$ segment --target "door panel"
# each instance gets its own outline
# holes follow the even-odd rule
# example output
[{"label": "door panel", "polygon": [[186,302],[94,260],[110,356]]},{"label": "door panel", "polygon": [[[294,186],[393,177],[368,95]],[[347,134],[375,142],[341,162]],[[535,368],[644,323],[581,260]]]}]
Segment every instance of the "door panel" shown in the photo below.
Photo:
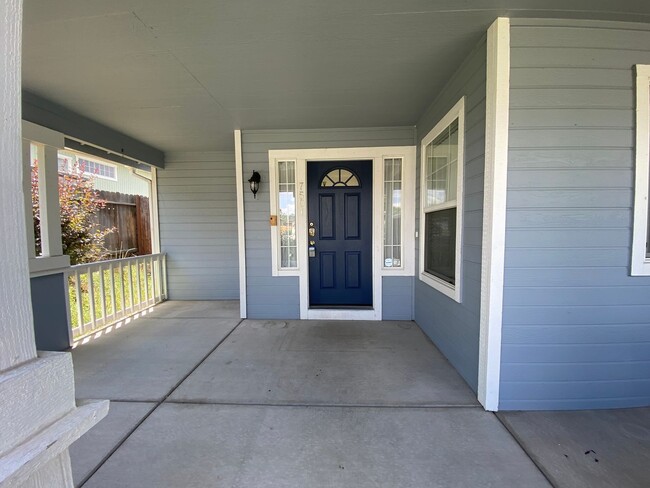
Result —
[{"label": "door panel", "polygon": [[310,306],[372,306],[372,161],[329,161],[325,162],[307,162],[308,211],[309,225],[315,235],[308,236],[308,240],[315,249],[314,256],[309,258]]},{"label": "door panel", "polygon": [[361,253],[356,251],[349,251],[345,253],[346,265],[346,289],[355,288],[359,288],[361,284]]},{"label": "door panel", "polygon": [[355,193],[353,194],[345,194],[345,239],[359,239],[361,235],[360,229],[361,219],[360,213],[361,209],[360,200],[360,193]]},{"label": "door panel", "polygon": [[317,227],[319,230],[320,239],[335,239],[335,202],[334,195],[319,195],[319,224]]}]

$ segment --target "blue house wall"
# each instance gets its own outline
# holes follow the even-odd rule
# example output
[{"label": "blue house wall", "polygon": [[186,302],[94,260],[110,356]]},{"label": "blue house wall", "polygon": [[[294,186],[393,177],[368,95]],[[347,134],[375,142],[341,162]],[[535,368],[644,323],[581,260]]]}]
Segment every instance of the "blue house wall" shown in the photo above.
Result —
[{"label": "blue house wall", "polygon": [[[444,295],[416,277],[414,302],[415,320],[476,392],[478,381],[479,332],[480,312],[482,224],[483,216],[483,186],[485,135],[486,57],[486,41],[484,37],[446,85],[420,119],[417,125],[418,155],[417,185],[419,197],[421,163],[420,142],[435,125],[462,97],[466,96],[465,109],[464,213],[463,231],[461,304]],[[419,218],[419,203],[416,214]],[[417,242],[421,245],[422,236]],[[416,248],[416,256],[420,255]]]},{"label": "blue house wall", "polygon": [[634,161],[634,64],[650,64],[650,26],[641,24],[560,20],[511,20],[511,68],[509,158],[500,409],[574,409],[650,405],[650,277],[630,277],[630,267]]}]

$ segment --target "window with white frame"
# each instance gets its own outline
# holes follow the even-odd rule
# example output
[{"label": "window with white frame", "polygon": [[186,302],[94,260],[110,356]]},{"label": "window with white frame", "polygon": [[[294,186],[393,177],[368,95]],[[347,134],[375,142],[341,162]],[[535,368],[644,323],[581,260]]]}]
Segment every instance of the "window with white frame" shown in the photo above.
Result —
[{"label": "window with white frame", "polygon": [[424,138],[421,145],[421,198],[420,231],[422,238],[420,249],[420,279],[460,303],[460,289],[462,249],[463,152],[464,142],[464,97],[452,109]]},{"label": "window with white frame", "polygon": [[402,174],[403,158],[399,157],[392,157],[383,159],[384,169],[384,192],[383,196],[384,204],[384,226],[383,233],[384,257],[383,268],[402,268]]},{"label": "window with white frame", "polygon": [[279,246],[279,265],[280,269],[293,269],[297,268],[297,249],[296,226],[296,161],[278,161],[277,166],[278,196],[277,202],[279,235],[280,239]]},{"label": "window with white frame", "polygon": [[650,210],[649,205],[650,183],[650,65],[636,65],[636,149],[633,228],[631,275],[650,275]]},{"label": "window with white frame", "polygon": [[86,156],[73,153],[66,151],[59,151],[58,156],[58,172],[70,174],[76,173],[110,180],[117,181],[117,166],[111,163],[90,158]]},{"label": "window with white frame", "polygon": [[77,163],[80,171],[86,174],[98,177],[99,178],[113,180],[117,180],[117,168],[115,165],[100,161],[77,156]]}]

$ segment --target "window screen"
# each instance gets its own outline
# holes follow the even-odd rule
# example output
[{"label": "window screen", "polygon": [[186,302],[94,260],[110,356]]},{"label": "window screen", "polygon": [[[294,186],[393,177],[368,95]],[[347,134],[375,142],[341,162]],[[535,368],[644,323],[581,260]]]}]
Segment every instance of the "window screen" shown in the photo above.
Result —
[{"label": "window screen", "polygon": [[455,284],[456,227],[456,207],[427,213],[425,217],[425,248],[424,253],[425,259],[424,268],[425,272],[435,276],[451,284]]}]

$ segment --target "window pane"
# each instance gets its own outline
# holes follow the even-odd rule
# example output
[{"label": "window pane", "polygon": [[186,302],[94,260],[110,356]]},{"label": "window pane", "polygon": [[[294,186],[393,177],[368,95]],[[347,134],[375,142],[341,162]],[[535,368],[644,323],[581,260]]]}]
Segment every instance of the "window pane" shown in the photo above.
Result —
[{"label": "window pane", "polygon": [[454,207],[448,209],[430,212],[425,215],[425,234],[424,239],[425,251],[424,249],[425,259],[424,268],[425,272],[435,276],[451,284],[455,284],[455,265],[456,243],[456,208]]},{"label": "window pane", "polygon": [[458,120],[456,120],[427,146],[426,151],[425,183],[426,187],[424,207],[429,207],[451,201],[456,200],[458,148]]},{"label": "window pane", "polygon": [[401,257],[401,207],[402,195],[401,188],[402,158],[389,158],[384,160],[384,233],[383,237],[384,241],[384,267],[389,268],[402,266]]},{"label": "window pane", "polygon": [[296,196],[295,173],[295,161],[282,161],[278,163],[278,197],[280,249],[280,268],[297,268],[296,216]]},{"label": "window pane", "polygon": [[326,174],[321,181],[320,187],[359,187],[359,180],[351,171],[343,168],[336,168]]}]

